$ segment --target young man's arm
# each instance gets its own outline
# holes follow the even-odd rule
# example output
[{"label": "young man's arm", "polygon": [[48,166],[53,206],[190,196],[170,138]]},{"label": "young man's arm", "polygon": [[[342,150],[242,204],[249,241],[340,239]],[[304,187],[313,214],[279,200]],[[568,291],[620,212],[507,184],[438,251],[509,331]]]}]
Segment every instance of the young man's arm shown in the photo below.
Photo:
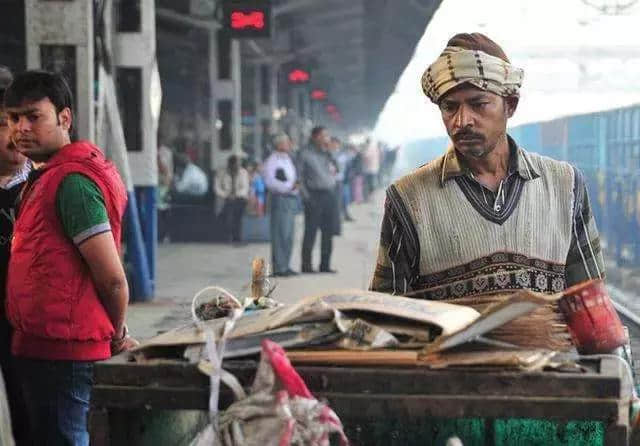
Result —
[{"label": "young man's arm", "polygon": [[[92,236],[81,243],[78,248],[90,271],[95,286],[102,303],[115,329],[114,341],[124,341],[125,334],[124,327],[126,311],[129,299],[129,292],[126,277],[111,231]],[[116,348],[112,353],[117,353],[123,349]]]},{"label": "young man's arm", "polygon": [[130,348],[133,341],[125,338],[124,327],[125,315],[129,297],[126,277],[116,247],[101,191],[93,181],[81,174],[70,174],[62,182],[57,192],[57,208],[59,217],[65,233],[76,246],[89,268],[91,277],[103,305],[115,329],[115,333],[112,343],[112,353],[116,354],[124,349]]}]

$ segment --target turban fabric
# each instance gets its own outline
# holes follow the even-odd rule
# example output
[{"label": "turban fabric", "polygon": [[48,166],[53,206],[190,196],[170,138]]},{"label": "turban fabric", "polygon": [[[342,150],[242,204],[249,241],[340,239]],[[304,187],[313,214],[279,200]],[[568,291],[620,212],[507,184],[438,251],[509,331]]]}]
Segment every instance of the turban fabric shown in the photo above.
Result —
[{"label": "turban fabric", "polygon": [[519,92],[524,76],[523,70],[514,66],[502,59],[478,50],[471,50],[455,46],[448,46],[434,63],[428,67],[422,77],[422,90],[434,103],[438,103],[444,94],[461,84],[468,83],[478,88],[504,97],[513,96],[519,97]]}]

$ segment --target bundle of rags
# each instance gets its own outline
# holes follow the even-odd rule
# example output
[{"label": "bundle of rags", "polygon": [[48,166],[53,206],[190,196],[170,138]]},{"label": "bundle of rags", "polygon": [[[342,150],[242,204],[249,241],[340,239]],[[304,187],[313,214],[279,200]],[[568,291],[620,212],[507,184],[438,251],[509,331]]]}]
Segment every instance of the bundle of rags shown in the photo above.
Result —
[{"label": "bundle of rags", "polygon": [[[529,349],[544,349],[556,351],[569,351],[573,346],[568,329],[563,316],[559,309],[556,301],[541,306],[528,314],[517,318],[487,333],[485,337],[494,340]],[[459,298],[445,302],[472,307],[481,313],[486,312],[492,307],[510,298],[513,293],[496,293]]]},{"label": "bundle of rags", "polygon": [[[223,446],[326,446],[332,444],[348,446],[349,442],[343,431],[340,419],[327,404],[316,399],[291,364],[284,351],[279,345],[265,339],[262,343],[262,353],[255,379],[248,395],[232,375],[224,371],[220,379],[228,385],[238,400],[217,416],[216,407],[212,407],[212,423],[194,439],[190,446],[209,446],[213,444]],[[200,363],[200,370],[211,375],[222,372],[209,364]],[[212,393],[216,392],[212,386]]]}]

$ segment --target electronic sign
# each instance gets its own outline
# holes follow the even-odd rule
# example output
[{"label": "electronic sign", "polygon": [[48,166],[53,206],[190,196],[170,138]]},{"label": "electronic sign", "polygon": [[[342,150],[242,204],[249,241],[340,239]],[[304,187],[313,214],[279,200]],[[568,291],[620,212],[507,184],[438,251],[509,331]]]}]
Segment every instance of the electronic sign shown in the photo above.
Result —
[{"label": "electronic sign", "polygon": [[271,5],[269,0],[226,0],[223,5],[223,24],[224,28],[232,38],[248,38],[271,37]]}]

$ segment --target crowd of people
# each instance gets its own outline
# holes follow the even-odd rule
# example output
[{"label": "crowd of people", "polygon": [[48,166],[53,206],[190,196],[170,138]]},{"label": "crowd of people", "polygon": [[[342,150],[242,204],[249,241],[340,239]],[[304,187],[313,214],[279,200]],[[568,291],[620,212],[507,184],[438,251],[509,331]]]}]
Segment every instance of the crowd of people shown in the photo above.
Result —
[{"label": "crowd of people", "polygon": [[[384,181],[388,180],[395,152],[383,149],[370,139],[359,145],[344,142],[330,135],[329,130],[321,125],[311,130],[309,142],[305,147],[295,149],[287,133],[280,133],[273,140],[274,150],[266,159],[259,173],[263,178],[268,194],[273,274],[277,276],[290,276],[299,274],[290,267],[293,245],[296,215],[301,208],[304,214],[304,230],[301,249],[300,273],[336,273],[331,264],[334,237],[342,234],[342,222],[355,221],[348,210],[351,204],[367,201],[378,186]],[[312,255],[318,232],[320,233],[320,262],[316,269],[312,263]]]},{"label": "crowd of people", "polygon": [[[330,134],[329,129],[319,126],[312,129],[308,143],[302,147],[295,147],[291,138],[285,133],[279,133],[269,138],[266,145],[269,149],[263,161],[232,154],[227,158],[226,166],[213,173],[212,181],[185,151],[175,153],[163,142],[158,149],[160,212],[167,208],[170,201],[173,205],[198,203],[207,194],[210,182],[221,239],[238,246],[245,245],[247,236],[242,233],[245,219],[256,221],[268,215],[270,223],[265,237],[270,239],[272,246],[272,267],[274,276],[291,276],[299,273],[290,267],[291,252],[294,238],[294,221],[297,214],[304,212],[304,232],[301,254],[300,273],[331,272],[332,238],[342,233],[342,221],[350,222],[354,220],[349,210],[351,203],[368,202],[376,187],[390,181],[390,172],[395,160],[396,150],[368,139],[358,144],[345,142]],[[314,270],[311,258],[318,231],[321,235],[319,266]],[[159,238],[163,239],[167,228],[161,228]]]}]

